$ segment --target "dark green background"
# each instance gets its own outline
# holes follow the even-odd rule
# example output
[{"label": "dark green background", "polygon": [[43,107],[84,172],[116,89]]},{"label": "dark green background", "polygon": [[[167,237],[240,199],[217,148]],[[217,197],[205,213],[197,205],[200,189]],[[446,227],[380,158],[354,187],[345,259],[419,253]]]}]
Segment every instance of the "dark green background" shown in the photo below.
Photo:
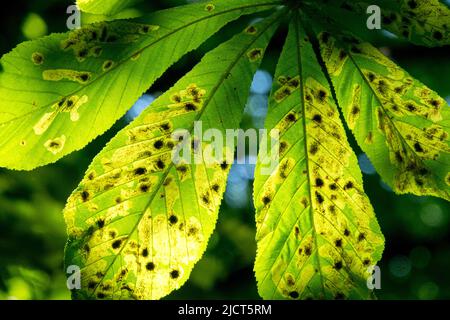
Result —
[{"label": "dark green background", "polygon": [[[66,199],[81,179],[89,163],[95,155],[115,133],[128,122],[124,117],[110,131],[87,146],[84,150],[71,154],[57,163],[29,172],[16,172],[0,169],[0,299],[67,299],[71,297],[65,287],[65,276],[63,268],[63,251],[66,238],[65,227],[61,212]],[[377,174],[365,174],[365,188],[374,206],[383,232],[386,238],[386,249],[381,263],[382,289],[376,292],[379,299],[450,299],[450,206],[448,202],[431,197],[397,196],[384,185]],[[233,169],[225,200],[222,205],[216,232],[211,239],[208,251],[196,266],[187,284],[167,298],[257,299],[256,281],[252,270],[255,252],[254,228],[254,212],[250,201],[251,191],[251,180],[242,175],[252,167],[240,166]],[[6,53],[33,33],[40,34],[36,14],[44,20],[48,32],[66,32],[66,8],[72,1],[54,0],[42,0],[36,1],[16,0],[8,3],[8,10],[2,9],[0,24],[0,54]],[[431,49],[415,47],[372,31],[370,37],[374,43],[415,77],[449,100],[450,96],[450,48]],[[232,23],[198,50],[190,54],[170,69],[149,89],[149,93],[161,92],[168,88],[197,62],[207,50],[227,39],[255,17],[245,17],[237,23]],[[262,69],[272,74],[287,30],[282,28],[274,40],[264,62]],[[187,2],[182,0],[162,1],[144,1],[133,14],[175,6]],[[261,117],[255,117],[249,110],[245,117],[244,127],[261,126]],[[264,110],[265,95],[254,95],[254,101],[261,101],[248,108],[259,111]],[[235,198],[247,192],[247,199]],[[355,146],[359,156],[361,151]]]}]

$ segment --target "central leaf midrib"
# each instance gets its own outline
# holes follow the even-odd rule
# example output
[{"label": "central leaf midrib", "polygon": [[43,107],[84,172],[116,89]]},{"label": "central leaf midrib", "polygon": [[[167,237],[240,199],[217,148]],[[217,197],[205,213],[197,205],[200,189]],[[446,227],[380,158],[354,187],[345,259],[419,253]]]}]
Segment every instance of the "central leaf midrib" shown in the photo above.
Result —
[{"label": "central leaf midrib", "polygon": [[312,226],[313,237],[315,245],[316,259],[320,275],[320,279],[322,288],[322,291],[325,295],[325,291],[323,279],[323,274],[320,262],[319,249],[318,247],[317,234],[314,217],[314,207],[312,199],[311,184],[309,162],[308,143],[308,139],[306,123],[306,112],[304,94],[304,81],[302,63],[302,58],[300,50],[300,37],[299,33],[300,25],[300,17],[297,11],[294,20],[295,27],[296,47],[296,51],[298,58],[298,62],[297,66],[300,77],[300,95],[302,111],[303,132],[304,136],[304,149],[306,161],[307,179],[309,187],[308,191],[310,203],[310,209],[309,209]]}]

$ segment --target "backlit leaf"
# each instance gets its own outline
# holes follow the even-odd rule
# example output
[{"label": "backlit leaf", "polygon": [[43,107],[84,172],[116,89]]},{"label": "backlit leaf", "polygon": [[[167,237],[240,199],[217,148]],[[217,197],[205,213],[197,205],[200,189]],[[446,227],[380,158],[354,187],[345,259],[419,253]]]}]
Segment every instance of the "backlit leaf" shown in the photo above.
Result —
[{"label": "backlit leaf", "polygon": [[355,39],[351,40],[353,45],[334,38],[327,32],[322,32],[319,36],[322,55],[334,86],[339,104],[348,125],[353,132],[360,146],[366,153],[381,176],[397,193],[412,193],[416,195],[432,195],[450,200],[450,149],[449,142],[450,110],[445,100],[410,75],[368,43],[362,43]]},{"label": "backlit leaf", "polygon": [[242,2],[237,0],[218,0],[211,4],[199,3],[157,12],[139,20],[119,21],[90,25],[65,34],[55,34],[36,41],[22,43],[10,53],[2,57],[0,67],[0,166],[16,169],[32,169],[38,166],[54,162],[64,156],[83,147],[94,138],[112,126],[133,104],[165,70],[186,53],[196,48],[227,23],[243,15],[273,8],[277,1],[259,0]]},{"label": "backlit leaf", "polygon": [[316,58],[311,43],[298,18],[293,18],[287,40],[277,67],[266,124],[266,129],[280,129],[280,163],[269,175],[261,174],[266,159],[260,154],[255,174],[254,199],[256,214],[258,247],[255,268],[259,294],[267,299],[299,299],[368,298],[371,293],[367,287],[368,267],[376,264],[383,252],[384,240],[368,198],[364,192],[362,178],[356,157],[350,147],[327,81]]},{"label": "backlit leaf", "polygon": [[392,32],[416,44],[430,46],[437,46],[450,45],[450,9],[438,0],[397,0],[398,10],[383,10],[382,17],[383,27]]}]

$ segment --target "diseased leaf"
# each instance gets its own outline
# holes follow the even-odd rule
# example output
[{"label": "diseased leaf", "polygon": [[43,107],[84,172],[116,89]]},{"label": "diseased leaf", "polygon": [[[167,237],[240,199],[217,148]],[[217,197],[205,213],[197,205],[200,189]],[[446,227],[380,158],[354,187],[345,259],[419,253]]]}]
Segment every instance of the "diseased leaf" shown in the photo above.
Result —
[{"label": "diseased leaf", "polygon": [[277,67],[274,86],[271,95],[266,123],[266,129],[280,129],[280,162],[270,175],[263,175],[260,171],[267,160],[261,153],[255,174],[254,193],[257,228],[257,255],[255,268],[259,294],[266,299],[300,299],[367,298],[371,293],[367,287],[368,267],[376,264],[381,257],[384,245],[384,240],[368,198],[364,192],[362,178],[356,157],[349,145],[326,79],[316,58],[311,43],[298,18],[291,22],[287,40]]},{"label": "diseased leaf", "polygon": [[194,49],[227,23],[245,14],[249,14],[272,8],[280,2],[265,0],[252,0],[244,2],[237,0],[218,0],[211,4],[199,3],[153,13],[145,18],[131,21],[119,21],[90,25],[66,34],[55,34],[36,41],[22,43],[10,53],[2,57],[0,67],[0,137],[0,166],[16,169],[30,169],[53,162],[70,153],[83,147],[94,138],[112,126],[168,67],[186,53]]},{"label": "diseased leaf", "polygon": [[[194,121],[200,121],[204,131],[208,129],[217,129],[224,135],[227,128],[238,128],[254,74],[260,63],[267,45],[285,11],[280,11],[259,24],[252,26],[206,55],[198,65],[171,89],[160,97],[133,122],[119,133],[93,161],[80,185],[71,196],[64,211],[68,229],[69,239],[66,250],[66,264],[81,266],[82,289],[72,291],[75,298],[142,299],[158,299],[177,289],[187,280],[194,265],[202,256],[215,224],[234,150],[225,147],[221,159],[201,155],[212,143],[193,131]],[[172,162],[172,153],[187,143],[194,148],[198,162]],[[172,134],[179,129],[185,129],[196,136],[190,142],[186,137],[175,139]]]},{"label": "diseased leaf", "polygon": [[437,46],[450,45],[450,9],[438,0],[399,0],[400,11],[387,11],[383,13],[384,24],[388,30],[407,39],[416,44],[430,46]]},{"label": "diseased leaf", "polygon": [[143,0],[77,0],[77,5],[80,10],[84,12],[96,14],[108,15],[112,15],[116,14],[120,12],[124,9],[132,6],[137,3]]},{"label": "diseased leaf", "polygon": [[412,193],[416,195],[432,195],[450,200],[450,148],[449,143],[450,111],[445,100],[415,79],[368,43],[362,43],[355,39],[352,44],[345,44],[342,39],[333,38],[328,32],[322,32],[319,36],[322,55],[334,86],[339,104],[348,125],[353,132],[359,145],[368,156],[383,179],[387,183],[398,193]]},{"label": "diseased leaf", "polygon": [[[367,17],[366,11],[369,5],[379,5],[382,12],[382,28],[390,31],[399,36],[419,45],[423,45],[432,47],[450,45],[450,8],[438,0],[400,0],[392,1],[388,0],[360,1],[339,0],[337,1],[330,1],[327,8],[339,6],[339,7],[352,12],[362,18]],[[333,20],[333,14],[329,15]]]},{"label": "diseased leaf", "polygon": [[[369,16],[366,12],[369,5],[361,0],[356,0],[350,3],[346,0],[333,0],[335,1],[323,2],[312,2],[307,6],[305,6],[304,13],[312,21],[318,21],[327,28],[334,31],[339,30],[351,30],[352,34],[364,39],[372,41],[382,40],[386,42],[385,36],[377,30],[367,28],[367,23]],[[370,5],[377,4],[384,10],[398,8],[392,0],[375,0]],[[325,11],[327,19],[323,19],[324,15]],[[383,23],[380,27],[384,27]]]}]

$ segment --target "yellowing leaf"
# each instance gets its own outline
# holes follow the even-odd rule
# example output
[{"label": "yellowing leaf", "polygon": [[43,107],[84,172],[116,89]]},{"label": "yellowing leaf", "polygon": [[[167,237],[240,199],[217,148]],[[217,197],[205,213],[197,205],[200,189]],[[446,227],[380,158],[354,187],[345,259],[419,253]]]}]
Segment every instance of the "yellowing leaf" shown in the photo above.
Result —
[{"label": "yellowing leaf", "polygon": [[297,16],[291,23],[287,40],[278,65],[265,128],[280,130],[279,150],[280,154],[279,164],[268,176],[261,173],[267,158],[261,154],[255,174],[254,201],[256,209],[257,237],[258,248],[255,268],[259,294],[266,299],[319,299],[368,298],[371,293],[366,284],[366,280],[369,275],[368,268],[378,262],[383,250],[384,240],[368,198],[364,192],[362,178],[355,155],[350,147],[327,81],[316,58],[310,40]]},{"label": "yellowing leaf", "polygon": [[[82,289],[72,291],[76,298],[138,299],[158,299],[179,288],[187,280],[194,265],[202,256],[215,224],[234,150],[225,149],[222,158],[209,158],[202,153],[211,145],[193,130],[195,121],[201,121],[204,130],[214,128],[224,135],[227,128],[238,128],[254,73],[260,64],[263,54],[283,12],[278,12],[271,17],[252,27],[253,33],[244,31],[206,55],[198,65],[166,93],[161,96],[131,124],[116,135],[106,147],[93,161],[80,185],[70,198],[64,211],[65,219],[68,226],[69,239],[66,251],[66,264],[81,266]],[[173,161],[173,152],[186,145],[193,147],[198,161]],[[195,136],[190,141],[183,135],[181,140],[172,135],[179,129],[186,129]],[[254,54],[248,55],[258,51],[258,60]]]},{"label": "yellowing leaf", "polygon": [[417,44],[431,46],[437,46],[450,45],[450,9],[438,0],[398,0],[399,10],[383,10],[383,27],[387,28],[388,30]]},{"label": "yellowing leaf", "polygon": [[337,98],[346,120],[360,146],[366,153],[381,176],[397,193],[412,193],[418,195],[432,195],[450,200],[450,148],[449,144],[450,110],[445,100],[410,75],[369,44],[353,39],[350,45],[334,38],[327,32],[322,32],[319,36],[322,55],[335,88]]}]

